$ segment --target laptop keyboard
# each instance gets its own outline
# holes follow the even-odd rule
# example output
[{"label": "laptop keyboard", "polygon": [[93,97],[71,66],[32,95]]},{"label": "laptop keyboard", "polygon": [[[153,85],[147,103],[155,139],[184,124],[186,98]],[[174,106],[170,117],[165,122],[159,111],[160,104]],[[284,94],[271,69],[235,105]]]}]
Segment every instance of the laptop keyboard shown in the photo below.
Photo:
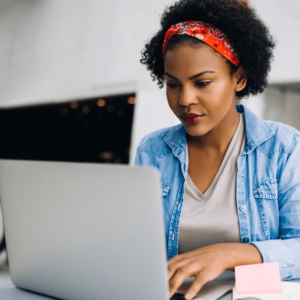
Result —
[{"label": "laptop keyboard", "polygon": [[171,298],[170,300],[185,300],[184,295],[185,294],[179,293],[175,293]]}]

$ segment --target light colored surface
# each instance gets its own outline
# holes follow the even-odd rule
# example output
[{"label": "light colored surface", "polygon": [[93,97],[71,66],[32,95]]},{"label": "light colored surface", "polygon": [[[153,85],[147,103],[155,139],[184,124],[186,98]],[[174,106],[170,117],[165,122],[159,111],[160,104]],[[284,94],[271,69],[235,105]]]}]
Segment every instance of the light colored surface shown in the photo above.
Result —
[{"label": "light colored surface", "polygon": [[[228,290],[229,290],[229,287],[234,285],[234,278],[231,271],[226,271],[221,275],[219,279],[207,284],[203,291],[199,293],[197,299],[202,300],[214,300],[216,299],[214,295],[218,295],[222,294]],[[33,300],[54,299],[52,298],[39,295],[17,288],[12,284],[7,284],[7,285],[0,287],[0,299],[21,300]],[[186,282],[183,286],[180,292],[184,292],[190,284],[192,280],[190,278],[185,281]],[[219,300],[231,300],[231,292],[217,299]],[[124,296],[119,298],[126,300]],[[223,287],[219,286],[223,283]],[[202,296],[205,292],[206,296]],[[138,299],[140,299],[145,297],[139,297]],[[134,290],[134,285],[132,287]]]},{"label": "light colored surface", "polygon": [[[125,295],[129,299],[140,299],[138,295],[144,294],[143,299],[165,300],[167,293],[166,258],[161,201],[160,180],[158,171],[153,168],[133,167],[111,165],[71,163],[34,162],[26,161],[0,161],[0,189],[12,281],[18,286],[41,293],[69,300],[73,299],[98,300],[100,295],[105,299],[118,299]],[[114,287],[118,279],[118,289]],[[134,281],[135,289],[131,288]]]},{"label": "light colored surface", "polygon": [[[12,284],[7,284],[7,285],[0,287],[0,297],[1,299],[18,300],[38,300],[55,299],[50,297],[40,295],[33,293],[17,288]],[[232,300],[231,293],[228,294],[223,296],[217,299],[220,300]],[[128,300],[123,297],[118,298],[121,300]],[[209,300],[214,300],[213,298],[209,298]],[[141,299],[142,297],[138,298]]]},{"label": "light colored surface", "polygon": [[300,70],[298,67],[300,64],[299,48],[300,42],[295,37],[297,36],[300,29],[299,13],[300,9],[300,1],[296,0],[250,0],[250,4],[256,9],[258,14],[263,20],[269,28],[272,35],[274,35],[277,43],[274,61],[270,75],[269,83],[288,82],[300,82]]},{"label": "light colored surface", "polygon": [[[29,292],[16,288],[13,284],[10,284],[0,287],[0,299],[19,300],[35,300],[54,299],[42,296]],[[233,286],[234,284],[234,280],[232,272],[228,271],[225,271],[221,276],[222,283],[225,285],[229,285]],[[219,300],[232,300],[232,294],[231,292],[219,298],[217,299]],[[296,282],[300,283],[300,280],[295,280],[291,282]],[[191,279],[189,279],[185,282],[191,282]],[[119,298],[121,299],[128,300],[123,298]]]},{"label": "light colored surface", "polygon": [[[141,81],[140,69],[145,67],[140,64],[140,52],[144,44],[159,27],[159,17],[165,6],[175,2],[171,0],[130,0],[126,1],[118,0],[111,1],[107,0],[67,0],[63,1],[57,0],[34,1],[30,0],[0,0],[0,63],[1,67],[0,86],[0,106],[6,105],[50,102],[137,91]],[[296,0],[252,0],[251,3],[276,37],[278,41],[273,69],[270,78],[270,82],[291,82],[300,81],[300,70],[294,66],[300,65],[300,58],[298,54],[299,41],[295,38],[300,30],[300,25],[298,14],[300,7],[300,2]],[[152,81],[148,73],[147,82]]]},{"label": "light colored surface", "polygon": [[250,299],[271,300],[300,300],[300,285],[299,283],[291,282],[282,282],[282,293],[278,293],[258,294],[241,294],[237,295],[236,290],[234,288],[233,293],[232,300],[239,300],[246,299],[244,300]]},{"label": "light colored surface", "polygon": [[[41,1],[23,0],[0,0],[0,63],[1,67],[0,84],[0,106],[8,105],[62,101],[130,92],[135,92],[140,81],[140,69],[144,67],[140,64],[141,52],[145,41],[159,28],[159,15],[162,11],[164,6],[174,1],[168,0],[131,0],[127,1],[117,0],[112,1],[108,0],[45,0]],[[150,74],[146,81],[151,82]]]},{"label": "light colored surface", "polygon": [[55,299],[50,297],[40,295],[35,293],[28,292],[28,291],[17,288],[11,283],[0,287],[0,299],[7,300],[38,300]]}]

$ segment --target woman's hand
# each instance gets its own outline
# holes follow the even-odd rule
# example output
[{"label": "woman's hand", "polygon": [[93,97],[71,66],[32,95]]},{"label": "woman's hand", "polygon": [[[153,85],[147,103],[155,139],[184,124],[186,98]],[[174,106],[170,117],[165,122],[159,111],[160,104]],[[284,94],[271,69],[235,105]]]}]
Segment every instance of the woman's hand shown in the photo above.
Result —
[{"label": "woman's hand", "polygon": [[169,298],[175,293],[187,277],[195,277],[195,278],[191,286],[185,294],[185,299],[193,299],[205,283],[214,279],[220,275],[224,270],[233,270],[236,265],[241,265],[258,263],[262,263],[262,257],[256,247],[250,244],[226,243],[219,243],[221,244],[216,244],[205,247],[173,257],[168,263]]}]

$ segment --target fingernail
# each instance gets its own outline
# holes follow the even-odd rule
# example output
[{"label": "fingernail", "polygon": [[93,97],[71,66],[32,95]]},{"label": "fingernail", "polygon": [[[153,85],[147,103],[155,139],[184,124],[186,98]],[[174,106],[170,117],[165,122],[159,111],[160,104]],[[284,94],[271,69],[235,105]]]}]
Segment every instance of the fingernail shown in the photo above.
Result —
[{"label": "fingernail", "polygon": [[186,293],[185,298],[188,300],[192,299],[192,295],[191,294],[187,294]]}]

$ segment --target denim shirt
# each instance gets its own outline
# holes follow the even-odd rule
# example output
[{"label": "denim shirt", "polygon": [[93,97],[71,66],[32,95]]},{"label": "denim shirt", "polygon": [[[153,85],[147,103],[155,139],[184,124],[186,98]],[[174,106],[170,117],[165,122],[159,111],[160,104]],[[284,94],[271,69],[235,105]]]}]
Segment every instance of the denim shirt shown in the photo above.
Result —
[{"label": "denim shirt", "polygon": [[[262,120],[242,105],[236,105],[237,111],[244,113],[244,117],[246,136],[246,142],[243,151],[237,160],[236,197],[241,243],[251,243],[259,250],[265,263],[270,262],[278,262],[282,280],[300,278],[300,133],[294,128],[282,123]],[[188,167],[188,158],[186,132],[182,124],[153,132],[143,138],[138,147],[135,161],[135,165],[152,166],[157,167],[161,174],[163,206],[164,210],[165,229],[168,260],[178,254],[178,240],[180,216],[184,198],[184,184],[186,179]]]}]

